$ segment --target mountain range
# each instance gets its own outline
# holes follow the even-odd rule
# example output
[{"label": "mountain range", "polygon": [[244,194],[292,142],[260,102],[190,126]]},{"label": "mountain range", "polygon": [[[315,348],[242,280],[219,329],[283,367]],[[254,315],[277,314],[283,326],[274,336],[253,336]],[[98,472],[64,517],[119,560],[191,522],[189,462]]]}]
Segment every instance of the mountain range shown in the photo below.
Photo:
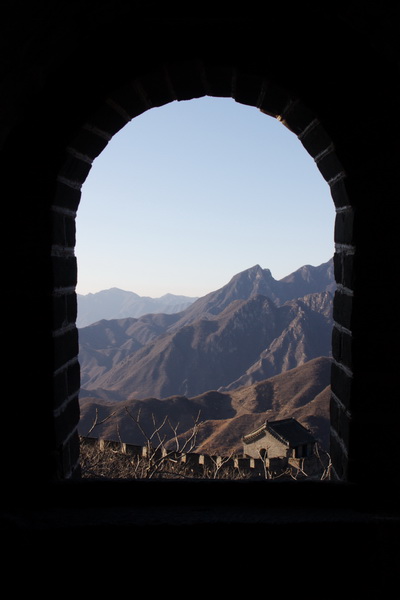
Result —
[{"label": "mountain range", "polygon": [[138,400],[153,397],[161,399],[177,395],[193,397],[210,390],[229,391],[261,381],[294,368],[318,357],[330,355],[332,323],[332,303],[335,286],[332,260],[318,267],[306,266],[278,281],[273,278],[270,271],[257,265],[236,275],[222,288],[194,301],[183,311],[171,314],[153,313],[136,318],[101,320],[79,330],[81,375],[81,396],[118,402],[134,399]]},{"label": "mountain range", "polygon": [[[291,417],[295,418],[314,434],[325,452],[329,449],[329,438],[330,358],[320,357],[266,380],[228,392],[209,391],[192,398],[177,396],[163,399],[149,398],[142,400],[126,400],[117,403],[101,399],[85,398],[81,399],[81,416],[79,431],[82,436],[87,435],[96,419],[100,422],[91,436],[143,446],[147,441],[141,430],[149,437],[167,416],[173,427],[177,427],[178,438],[184,439],[195,423],[198,416],[201,423],[197,436],[196,453],[227,456],[233,453],[242,453],[242,436],[262,425],[265,421]],[[171,429],[166,426],[159,431],[161,435],[171,440]]]},{"label": "mountain range", "polygon": [[[79,330],[81,375],[80,418],[79,433],[86,436],[97,417],[102,422],[90,435],[141,445],[145,443],[141,428],[150,435],[166,416],[179,430],[179,435],[184,437],[193,426],[196,416],[200,415],[201,427],[198,433],[196,451],[211,454],[228,454],[241,451],[241,437],[267,420],[295,417],[318,438],[323,449],[329,449],[329,412],[332,316],[333,295],[336,286],[333,273],[333,259],[317,267],[307,265],[278,281],[273,278],[270,271],[257,265],[234,276],[225,286],[194,301],[182,311],[173,313],[154,313],[120,319],[102,319]],[[131,416],[140,414],[140,428]]]},{"label": "mountain range", "polygon": [[102,319],[119,319],[127,317],[139,317],[149,313],[163,313],[167,314],[181,312],[197,299],[197,298],[171,294],[166,294],[159,298],[153,298],[145,296],[141,296],[133,292],[122,290],[118,288],[110,288],[110,289],[84,295],[80,294],[77,295],[78,310],[77,327],[81,328]]}]

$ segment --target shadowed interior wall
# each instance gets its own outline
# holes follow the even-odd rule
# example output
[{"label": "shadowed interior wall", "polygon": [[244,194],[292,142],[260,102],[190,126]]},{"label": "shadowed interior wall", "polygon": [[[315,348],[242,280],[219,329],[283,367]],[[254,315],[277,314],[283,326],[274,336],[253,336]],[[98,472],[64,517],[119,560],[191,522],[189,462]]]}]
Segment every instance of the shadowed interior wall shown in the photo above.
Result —
[{"label": "shadowed interior wall", "polygon": [[78,399],[80,381],[76,321],[77,260],[74,253],[76,212],[79,208],[81,185],[89,174],[92,163],[115,133],[139,113],[172,101],[182,101],[206,95],[229,97],[279,118],[298,136],[330,187],[336,209],[334,265],[338,287],[334,303],[331,423],[331,454],[337,478],[352,484],[396,483],[398,476],[396,449],[398,437],[398,332],[396,283],[399,260],[398,229],[399,39],[398,16],[395,4],[366,7],[351,2],[342,11],[329,3],[318,10],[301,7],[285,10],[269,7],[264,16],[244,13],[238,18],[165,18],[161,13],[140,15],[130,3],[116,2],[52,3],[51,9],[41,5],[8,6],[2,23],[1,108],[0,118],[1,178],[6,246],[4,283],[8,330],[3,341],[9,359],[5,375],[11,387],[3,405],[3,424],[8,452],[3,475],[7,480],[40,483],[79,478]]},{"label": "shadowed interior wall", "polygon": [[[28,358],[33,380],[44,377],[36,393],[44,398],[34,404],[34,414],[27,419],[28,431],[37,431],[38,423],[49,423],[38,445],[45,454],[40,462],[44,477],[69,478],[76,472],[78,456],[77,436],[79,376],[77,331],[75,327],[77,266],[74,253],[76,212],[80,202],[80,188],[89,173],[92,162],[116,132],[137,115],[158,105],[207,95],[230,97],[280,119],[297,135],[329,185],[337,211],[335,229],[335,275],[338,286],[334,304],[331,428],[331,451],[337,477],[353,480],[369,478],[372,462],[384,469],[390,435],[384,427],[382,440],[375,429],[377,398],[382,416],[392,413],[394,360],[384,338],[391,325],[384,322],[393,307],[391,281],[386,272],[387,253],[383,262],[379,240],[383,238],[386,251],[390,242],[389,229],[393,224],[394,172],[394,147],[395,81],[389,78],[389,54],[383,62],[379,49],[346,20],[316,14],[323,24],[317,30],[309,20],[301,30],[289,20],[263,28],[255,20],[140,20],[140,35],[133,35],[135,19],[127,23],[117,4],[115,9],[71,12],[62,22],[40,19],[37,33],[20,48],[19,71],[12,73],[18,84],[7,90],[19,100],[6,107],[12,114],[6,123],[5,158],[10,205],[18,208],[18,285],[16,308],[21,300],[19,323],[31,306],[30,335],[42,349]],[[340,25],[340,45],[327,49],[327,31],[335,33],[333,24]],[[109,30],[120,31],[119,39],[107,44]],[[143,52],[143,39],[152,40],[152,52]],[[24,415],[33,407],[29,394],[23,394],[27,404]],[[373,318],[381,301],[385,309]],[[393,118],[382,119],[382,109]]]},{"label": "shadowed interior wall", "polygon": [[[341,45],[332,52],[326,49],[324,29],[298,32],[287,21],[274,36],[267,27],[263,36],[256,21],[191,20],[143,21],[140,37],[132,34],[134,27],[125,23],[116,5],[115,11],[71,14],[63,22],[40,19],[38,33],[15,49],[20,52],[17,71],[8,74],[15,86],[6,88],[13,101],[4,113],[5,159],[10,205],[18,206],[20,239],[17,246],[20,311],[19,323],[34,302],[29,330],[40,347],[40,367],[32,355],[29,359],[35,381],[43,371],[44,380],[36,393],[44,396],[29,419],[28,430],[37,431],[37,419],[50,425],[40,443],[47,458],[40,462],[50,477],[70,477],[76,469],[79,374],[77,332],[75,328],[77,267],[74,252],[75,231],[74,220],[80,197],[80,189],[95,158],[119,129],[141,112],[174,100],[185,100],[205,95],[230,97],[256,107],[284,121],[312,156],[330,187],[337,211],[335,231],[335,274],[338,285],[334,309],[332,393],[332,455],[337,476],[353,479],[369,477],[370,465],[378,457],[383,467],[388,440],[377,440],[371,453],[370,427],[374,427],[378,397],[382,415],[391,414],[393,354],[384,353],[387,308],[378,316],[378,325],[372,327],[371,316],[377,309],[371,281],[385,307],[392,306],[390,280],[386,275],[387,258],[382,262],[378,240],[383,238],[388,249],[394,191],[393,119],[381,119],[382,110],[391,115],[395,114],[395,85],[377,49],[346,22],[341,20]],[[119,40],[108,46],[107,33],[113,21],[121,33]],[[143,53],[142,39],[153,39],[153,53]],[[321,60],[315,69],[318,48],[325,47]],[[334,18],[319,16],[327,27]],[[28,415],[32,403],[25,393],[29,407],[23,410]],[[386,208],[375,217],[378,206]],[[349,458],[351,439],[355,446]],[[53,373],[44,374],[51,365]],[[368,359],[363,353],[369,347]],[[39,35],[41,26],[46,35]]]}]

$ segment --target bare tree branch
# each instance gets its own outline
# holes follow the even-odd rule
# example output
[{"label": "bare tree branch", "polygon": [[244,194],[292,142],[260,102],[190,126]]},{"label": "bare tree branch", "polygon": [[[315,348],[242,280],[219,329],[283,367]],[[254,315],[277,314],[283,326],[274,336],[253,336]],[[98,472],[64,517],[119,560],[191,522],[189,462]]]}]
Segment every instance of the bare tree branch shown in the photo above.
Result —
[{"label": "bare tree branch", "polygon": [[88,432],[87,431],[86,437],[98,426],[103,424],[113,417],[117,412],[118,411],[114,411],[108,415],[103,419],[99,421],[99,416],[98,409],[96,406],[95,413],[95,417],[91,427]]}]

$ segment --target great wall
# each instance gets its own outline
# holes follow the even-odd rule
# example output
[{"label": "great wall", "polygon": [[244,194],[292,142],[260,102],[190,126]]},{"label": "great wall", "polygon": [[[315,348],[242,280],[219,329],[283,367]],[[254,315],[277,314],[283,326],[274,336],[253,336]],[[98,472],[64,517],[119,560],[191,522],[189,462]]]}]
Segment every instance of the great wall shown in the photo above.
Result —
[{"label": "great wall", "polygon": [[246,478],[269,479],[284,476],[288,476],[295,479],[306,477],[320,479],[329,478],[330,464],[329,456],[322,452],[316,452],[313,456],[306,458],[282,457],[270,459],[254,458],[241,455],[224,456],[190,452],[186,453],[170,451],[163,447],[156,449],[151,448],[147,445],[142,446],[130,444],[119,441],[81,436],[81,443],[97,447],[100,452],[111,451],[116,454],[127,455],[137,459],[150,460],[160,463],[169,461],[171,464],[183,466],[187,472],[195,473],[197,477],[201,476],[210,477],[228,473],[232,473],[232,478]]}]

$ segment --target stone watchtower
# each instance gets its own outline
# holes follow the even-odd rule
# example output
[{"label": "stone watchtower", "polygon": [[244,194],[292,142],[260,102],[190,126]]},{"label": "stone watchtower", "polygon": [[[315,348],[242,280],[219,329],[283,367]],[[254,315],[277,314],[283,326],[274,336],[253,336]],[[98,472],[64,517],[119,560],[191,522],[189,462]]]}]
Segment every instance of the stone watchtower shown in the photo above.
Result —
[{"label": "stone watchtower", "polygon": [[310,474],[314,472],[318,466],[315,459],[315,449],[317,441],[311,433],[294,418],[289,418],[275,421],[267,421],[260,427],[243,437],[243,453],[245,457],[264,460],[266,467],[273,471],[281,471],[290,466],[301,469]]}]

